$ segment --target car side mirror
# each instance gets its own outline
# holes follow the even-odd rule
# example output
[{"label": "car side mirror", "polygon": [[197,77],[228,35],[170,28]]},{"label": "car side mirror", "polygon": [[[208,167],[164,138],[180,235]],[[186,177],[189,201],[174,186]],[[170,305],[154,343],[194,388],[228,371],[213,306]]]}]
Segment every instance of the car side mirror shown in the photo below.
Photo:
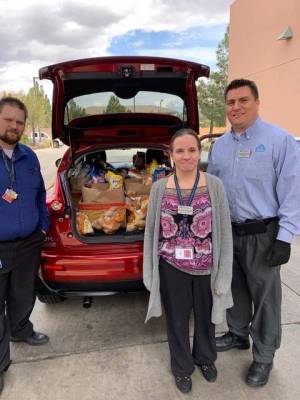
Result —
[{"label": "car side mirror", "polygon": [[58,168],[62,159],[63,158],[60,158],[55,161],[55,166]]}]

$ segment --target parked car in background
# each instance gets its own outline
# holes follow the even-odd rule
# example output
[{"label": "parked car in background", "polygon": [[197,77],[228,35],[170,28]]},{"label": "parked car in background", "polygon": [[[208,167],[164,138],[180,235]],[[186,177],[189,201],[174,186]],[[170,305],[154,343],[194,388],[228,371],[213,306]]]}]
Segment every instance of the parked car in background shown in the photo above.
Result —
[{"label": "parked car in background", "polygon": [[50,144],[51,139],[49,135],[47,133],[43,132],[31,132],[28,136],[29,142],[27,143],[32,144],[34,143],[37,144],[44,142],[49,141]]},{"label": "parked car in background", "polygon": [[200,168],[204,171],[206,171],[211,154],[213,146],[215,142],[218,138],[224,134],[224,133],[215,133],[204,135],[200,137],[201,141],[201,153]]},{"label": "parked car in background", "polygon": [[58,148],[64,145],[64,143],[58,138],[56,138],[52,140],[53,146],[53,148]]},{"label": "parked car in background", "polygon": [[166,58],[136,56],[132,57],[111,57],[76,60],[48,66],[39,70],[40,79],[50,79],[54,85],[52,128],[53,141],[60,137],[68,147],[58,166],[54,187],[47,200],[50,217],[50,229],[44,241],[41,266],[37,288],[38,299],[46,303],[55,303],[71,296],[82,296],[87,306],[93,296],[122,291],[133,291],[143,289],[142,272],[144,227],[149,193],[152,181],[166,175],[170,170],[168,145],[173,134],[182,127],[190,127],[198,133],[199,127],[196,82],[199,77],[209,77],[209,67],[198,63]]}]

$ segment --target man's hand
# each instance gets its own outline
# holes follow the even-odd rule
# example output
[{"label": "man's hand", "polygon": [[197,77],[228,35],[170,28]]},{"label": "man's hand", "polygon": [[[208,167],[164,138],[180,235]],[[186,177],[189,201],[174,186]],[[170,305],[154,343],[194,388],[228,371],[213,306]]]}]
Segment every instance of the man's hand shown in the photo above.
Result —
[{"label": "man's hand", "polygon": [[275,240],[274,244],[266,258],[267,263],[272,267],[281,265],[286,263],[289,261],[291,250],[291,244],[280,240]]}]

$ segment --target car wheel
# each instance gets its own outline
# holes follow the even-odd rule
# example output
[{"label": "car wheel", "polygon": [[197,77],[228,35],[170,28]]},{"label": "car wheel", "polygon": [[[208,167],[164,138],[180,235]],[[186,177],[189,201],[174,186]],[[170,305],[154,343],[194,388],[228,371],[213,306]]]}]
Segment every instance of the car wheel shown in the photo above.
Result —
[{"label": "car wheel", "polygon": [[37,296],[40,301],[41,302],[47,304],[54,304],[62,302],[66,300],[67,299],[63,297],[56,294],[37,294]]}]

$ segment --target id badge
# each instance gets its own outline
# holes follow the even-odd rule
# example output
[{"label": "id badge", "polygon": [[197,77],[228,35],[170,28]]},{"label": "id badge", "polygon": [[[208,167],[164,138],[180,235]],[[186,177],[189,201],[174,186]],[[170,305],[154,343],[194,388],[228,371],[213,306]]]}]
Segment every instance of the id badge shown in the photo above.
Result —
[{"label": "id badge", "polygon": [[250,158],[251,154],[251,150],[250,149],[246,149],[242,150],[242,149],[238,151],[238,157],[241,158]]},{"label": "id badge", "polygon": [[11,203],[17,199],[18,195],[14,190],[10,189],[6,189],[5,193],[2,196],[2,197],[6,202]]},{"label": "id badge", "polygon": [[178,205],[178,211],[177,209],[178,214],[189,215],[193,215],[193,207],[191,206]]},{"label": "id badge", "polygon": [[179,260],[192,260],[194,257],[194,251],[193,247],[183,247],[185,248],[180,247],[176,247],[175,250],[175,258]]}]

